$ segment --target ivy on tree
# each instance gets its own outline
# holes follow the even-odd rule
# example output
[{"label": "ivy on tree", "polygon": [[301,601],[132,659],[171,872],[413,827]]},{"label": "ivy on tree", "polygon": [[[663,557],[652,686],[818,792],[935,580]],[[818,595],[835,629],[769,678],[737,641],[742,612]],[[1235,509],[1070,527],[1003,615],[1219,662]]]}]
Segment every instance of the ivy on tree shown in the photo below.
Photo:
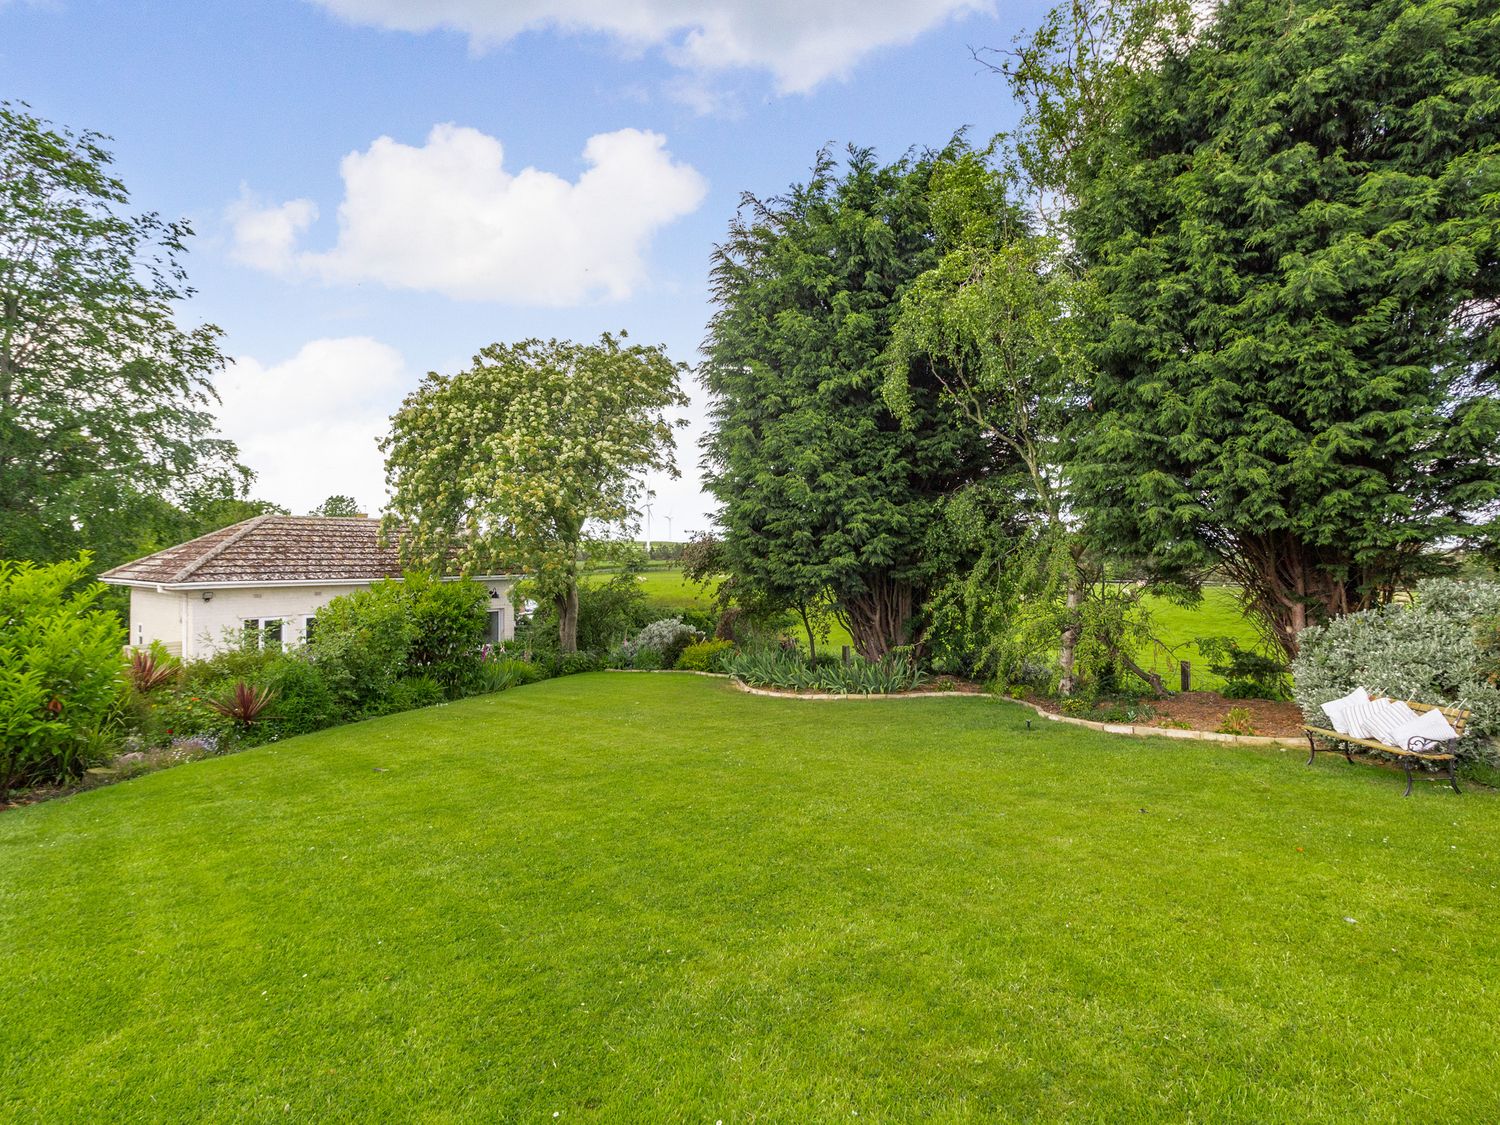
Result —
[{"label": "ivy on tree", "polygon": [[643,473],[660,470],[676,477],[671,412],[688,404],[678,384],[685,365],[674,363],[660,346],[626,345],[624,335],[605,334],[594,344],[532,339],[512,345],[494,344],[480,352],[469,369],[450,375],[430,373],[391,419],[391,431],[383,441],[390,494],[386,527],[396,530],[405,562],[438,571],[456,562],[467,574],[522,569],[539,594],[557,605],[561,652],[576,651],[579,576],[585,559],[631,550]]}]

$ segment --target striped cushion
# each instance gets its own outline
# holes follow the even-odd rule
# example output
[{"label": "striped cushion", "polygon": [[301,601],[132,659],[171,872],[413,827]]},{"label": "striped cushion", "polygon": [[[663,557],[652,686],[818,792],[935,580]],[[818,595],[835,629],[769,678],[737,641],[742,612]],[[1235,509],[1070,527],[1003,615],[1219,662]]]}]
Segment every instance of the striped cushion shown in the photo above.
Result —
[{"label": "striped cushion", "polygon": [[1351,734],[1345,715],[1351,707],[1368,702],[1370,697],[1364,687],[1357,687],[1348,695],[1321,705],[1322,709],[1328,717],[1333,729],[1343,734]]},{"label": "striped cushion", "polygon": [[1371,702],[1369,706],[1375,710],[1363,716],[1363,725],[1368,734],[1364,736],[1389,745],[1398,746],[1402,745],[1396,739],[1396,734],[1399,729],[1417,718],[1416,714],[1405,702],[1382,699]]},{"label": "striped cushion", "polygon": [[1379,715],[1382,700],[1371,700],[1363,703],[1354,703],[1345,709],[1343,716],[1346,727],[1346,733],[1355,738],[1373,738],[1372,727]]}]

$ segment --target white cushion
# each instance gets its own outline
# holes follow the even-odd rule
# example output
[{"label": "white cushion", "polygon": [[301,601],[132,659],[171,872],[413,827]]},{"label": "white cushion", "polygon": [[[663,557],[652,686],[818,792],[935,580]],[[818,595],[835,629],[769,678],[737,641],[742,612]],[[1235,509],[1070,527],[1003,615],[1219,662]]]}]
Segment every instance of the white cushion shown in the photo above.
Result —
[{"label": "white cushion", "polygon": [[1439,710],[1429,710],[1393,731],[1390,744],[1403,749],[1409,749],[1408,743],[1411,738],[1418,737],[1440,741],[1456,738],[1457,734],[1445,716]]},{"label": "white cushion", "polygon": [[1343,711],[1343,720],[1347,729],[1345,733],[1354,738],[1368,739],[1377,737],[1375,732],[1378,728],[1382,710],[1391,701],[1383,699],[1373,699],[1366,702],[1349,704]]},{"label": "white cushion", "polygon": [[1364,736],[1389,745],[1401,745],[1394,740],[1397,730],[1419,717],[1405,702],[1386,699],[1373,701],[1369,706],[1375,710],[1362,718],[1362,726],[1366,732]]},{"label": "white cushion", "polygon": [[1334,729],[1340,733],[1351,734],[1345,720],[1345,711],[1353,705],[1367,703],[1370,699],[1367,689],[1358,686],[1348,695],[1321,705]]}]

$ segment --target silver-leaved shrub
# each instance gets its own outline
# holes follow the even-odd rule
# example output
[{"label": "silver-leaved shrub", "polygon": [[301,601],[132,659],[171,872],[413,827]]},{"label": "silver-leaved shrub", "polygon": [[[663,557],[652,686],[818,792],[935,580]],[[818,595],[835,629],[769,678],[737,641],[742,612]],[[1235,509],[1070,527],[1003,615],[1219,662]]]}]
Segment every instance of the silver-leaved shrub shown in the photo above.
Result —
[{"label": "silver-leaved shrub", "polygon": [[701,639],[701,634],[678,617],[654,621],[643,627],[632,640],[624,642],[616,652],[627,667],[642,667],[641,654],[645,652],[653,653],[659,660],[646,661],[653,667],[671,668],[686,647]]},{"label": "silver-leaved shrub", "polygon": [[1363,685],[1373,694],[1414,701],[1467,708],[1472,712],[1459,755],[1472,760],[1496,760],[1495,737],[1500,734],[1500,691],[1488,677],[1482,641],[1483,628],[1500,616],[1500,583],[1431,578],[1416,585],[1410,600],[1343,616],[1322,625],[1308,628],[1299,635],[1299,653],[1293,664],[1296,702],[1312,725],[1327,725],[1320,705]]}]

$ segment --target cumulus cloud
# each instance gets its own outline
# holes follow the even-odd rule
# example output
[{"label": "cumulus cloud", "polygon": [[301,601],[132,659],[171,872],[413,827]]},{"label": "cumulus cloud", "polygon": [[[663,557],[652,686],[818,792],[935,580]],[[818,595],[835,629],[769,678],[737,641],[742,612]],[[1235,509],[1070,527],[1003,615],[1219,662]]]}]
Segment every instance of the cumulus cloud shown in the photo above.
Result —
[{"label": "cumulus cloud", "polygon": [[629,49],[660,48],[675,65],[702,72],[749,68],[770,71],[781,93],[807,92],[827,79],[846,75],[862,57],[880,48],[904,44],[952,18],[993,9],[993,0],[739,0],[311,0],[348,21],[411,32],[447,29],[465,33],[478,51],[501,44],[528,30],[553,28],[567,32],[603,33]]},{"label": "cumulus cloud", "polygon": [[567,306],[598,297],[627,297],[644,278],[649,243],[657,230],[698,208],[707,190],[699,172],[673,159],[661,134],[633,129],[594,135],[582,150],[587,169],[574,182],[531,166],[513,174],[505,169],[502,142],[473,128],[444,123],[434,127],[420,148],[381,136],[366,151],[349,153],[340,165],[345,195],[338,209],[339,238],[331,249],[319,252],[296,249],[317,213],[308,199],[263,207],[247,195],[228,209],[235,259],[258,268],[311,274],[334,282],[376,281],[394,288],[431,290],[456,298]]},{"label": "cumulus cloud", "polygon": [[269,270],[284,270],[293,263],[296,244],[300,236],[316,219],[319,210],[311,200],[299,199],[268,206],[254,197],[247,189],[225,212],[231,228],[231,255],[237,262],[257,268]]},{"label": "cumulus cloud", "polygon": [[271,365],[243,356],[216,380],[221,399],[220,430],[238,443],[243,461],[258,474],[254,495],[286,506],[294,513],[304,513],[333,493],[347,494],[376,512],[384,501],[384,462],[375,442],[386,432],[389,417],[413,381],[401,354],[390,346],[365,336],[312,340],[291,357]]}]

